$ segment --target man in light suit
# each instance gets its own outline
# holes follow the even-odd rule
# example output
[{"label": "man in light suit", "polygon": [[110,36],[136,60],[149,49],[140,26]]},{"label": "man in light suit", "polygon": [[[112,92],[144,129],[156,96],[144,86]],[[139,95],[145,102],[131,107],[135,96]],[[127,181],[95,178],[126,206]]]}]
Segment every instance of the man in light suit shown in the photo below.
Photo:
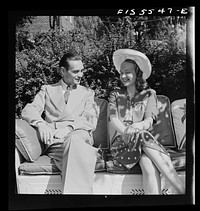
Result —
[{"label": "man in light suit", "polygon": [[[49,156],[54,158],[55,163],[62,172],[63,194],[89,194],[93,192],[92,188],[93,178],[97,156],[97,149],[91,145],[93,145],[92,131],[94,131],[96,127],[99,114],[99,110],[94,100],[94,91],[79,84],[82,76],[83,76],[83,65],[80,57],[75,52],[71,52],[64,54],[59,63],[59,69],[62,76],[62,79],[57,83],[49,85],[43,85],[38,93],[35,97],[32,103],[27,104],[22,111],[22,117],[38,130],[41,140],[45,143],[46,151]],[[40,116],[45,112],[45,120]]]}]

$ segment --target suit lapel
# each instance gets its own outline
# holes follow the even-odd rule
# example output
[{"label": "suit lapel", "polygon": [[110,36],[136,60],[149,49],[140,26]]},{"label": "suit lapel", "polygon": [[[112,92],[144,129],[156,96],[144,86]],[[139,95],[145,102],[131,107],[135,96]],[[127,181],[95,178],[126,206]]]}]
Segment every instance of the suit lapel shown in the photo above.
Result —
[{"label": "suit lapel", "polygon": [[60,112],[63,112],[64,108],[65,110],[66,103],[65,105],[62,89],[61,82],[58,82],[58,83],[48,86],[47,87],[47,91],[50,98],[53,103]]},{"label": "suit lapel", "polygon": [[65,104],[64,99],[62,92],[62,89],[61,84],[54,88],[54,91],[52,91],[51,98],[54,104],[58,108],[61,113],[58,118],[57,121],[65,118],[68,120],[73,119],[75,118],[73,114],[73,113],[78,106],[79,106],[81,102],[85,97],[85,93],[82,88],[82,87],[78,85],[76,89],[72,91],[69,97],[67,104]]},{"label": "suit lapel", "polygon": [[77,88],[78,89],[73,90],[70,95],[68,102],[66,106],[66,110],[71,113],[73,113],[73,112],[76,108],[79,104],[80,106],[81,101],[85,98],[85,94],[83,90],[82,91],[82,87],[78,85]]}]

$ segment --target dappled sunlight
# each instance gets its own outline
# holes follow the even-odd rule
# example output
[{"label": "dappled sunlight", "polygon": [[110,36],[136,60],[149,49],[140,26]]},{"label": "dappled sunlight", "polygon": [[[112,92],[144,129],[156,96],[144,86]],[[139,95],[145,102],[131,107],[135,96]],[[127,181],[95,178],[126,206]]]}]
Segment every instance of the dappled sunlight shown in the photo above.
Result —
[{"label": "dappled sunlight", "polygon": [[153,125],[150,131],[155,138],[160,143],[165,147],[175,147],[175,136],[173,130],[172,118],[171,115],[170,103],[169,98],[163,95],[158,95],[157,98],[157,107],[159,112],[155,123]]},{"label": "dappled sunlight", "polygon": [[160,101],[158,101],[157,106],[157,107],[159,110],[159,112],[164,112],[167,106],[167,103],[163,103]]}]

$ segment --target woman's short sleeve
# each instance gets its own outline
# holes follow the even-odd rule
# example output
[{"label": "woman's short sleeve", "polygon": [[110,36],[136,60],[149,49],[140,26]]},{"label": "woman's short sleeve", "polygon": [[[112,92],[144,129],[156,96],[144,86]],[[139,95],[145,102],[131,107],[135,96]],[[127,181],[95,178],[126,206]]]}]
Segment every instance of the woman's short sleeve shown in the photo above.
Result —
[{"label": "woman's short sleeve", "polygon": [[157,102],[157,98],[155,90],[150,89],[152,90],[150,90],[150,94],[149,96],[147,105],[144,117],[146,118],[149,117],[153,118],[154,121],[156,121],[158,113]]},{"label": "woman's short sleeve", "polygon": [[110,93],[109,100],[109,117],[114,116],[112,115],[117,116],[118,116],[117,107],[117,100],[116,93],[117,92],[113,91]]}]

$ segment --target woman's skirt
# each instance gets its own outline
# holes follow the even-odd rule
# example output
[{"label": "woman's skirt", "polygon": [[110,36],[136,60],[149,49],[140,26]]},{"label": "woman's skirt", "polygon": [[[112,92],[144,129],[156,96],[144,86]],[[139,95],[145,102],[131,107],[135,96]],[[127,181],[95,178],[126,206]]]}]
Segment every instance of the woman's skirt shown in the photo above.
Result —
[{"label": "woman's skirt", "polygon": [[167,151],[154,137],[151,133],[145,130],[143,130],[138,133],[134,134],[133,136],[129,137],[129,140],[125,140],[126,138],[125,136],[119,135],[114,138],[114,140],[111,144],[111,152],[113,159],[114,165],[118,166],[119,167],[124,167],[128,170],[130,169],[137,164],[140,159],[142,154],[142,150],[143,146],[151,148],[167,155],[170,156],[170,155]]}]

